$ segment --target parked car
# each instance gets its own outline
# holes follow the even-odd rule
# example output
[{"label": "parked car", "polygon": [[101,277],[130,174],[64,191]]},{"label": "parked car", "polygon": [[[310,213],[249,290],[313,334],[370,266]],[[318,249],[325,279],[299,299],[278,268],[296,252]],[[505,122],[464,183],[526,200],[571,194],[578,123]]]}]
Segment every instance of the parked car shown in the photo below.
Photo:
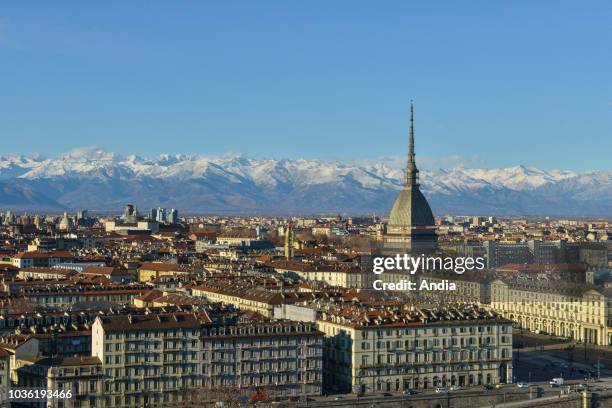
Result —
[{"label": "parked car", "polygon": [[403,395],[405,396],[417,394],[417,391],[412,389],[407,389],[403,391]]},{"label": "parked car", "polygon": [[452,385],[449,390],[452,391],[460,390],[461,388],[460,386],[456,385]]},{"label": "parked car", "polygon": [[485,384],[487,385],[484,385],[484,389],[487,390],[492,390],[495,388],[491,385],[489,384]]},{"label": "parked car", "polygon": [[437,387],[435,390],[436,393],[447,393],[448,391],[448,389],[443,387]]}]

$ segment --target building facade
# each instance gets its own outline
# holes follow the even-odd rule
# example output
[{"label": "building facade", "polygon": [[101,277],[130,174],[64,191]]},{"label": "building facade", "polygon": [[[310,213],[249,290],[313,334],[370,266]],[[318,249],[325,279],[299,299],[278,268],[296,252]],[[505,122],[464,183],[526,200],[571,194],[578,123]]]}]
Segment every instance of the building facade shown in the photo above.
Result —
[{"label": "building facade", "polygon": [[468,320],[455,311],[435,312],[420,310],[410,314],[411,318],[389,317],[347,319],[334,315],[323,314],[317,321],[318,328],[326,334],[324,350],[324,388],[332,392],[394,392],[410,389],[425,389],[451,385],[466,386],[512,382],[512,325],[510,321],[483,311],[470,312],[465,309],[463,313],[477,313]]},{"label": "building facade", "polygon": [[175,312],[171,313],[103,316],[97,318],[92,328],[92,355],[100,359],[104,374],[104,404],[109,407],[137,407],[162,405],[166,403],[201,402],[206,398],[206,391],[223,390],[242,390],[247,394],[256,390],[266,390],[266,395],[283,396],[320,395],[322,384],[322,334],[312,322],[293,322],[285,320],[270,320],[257,313],[237,312],[230,316],[211,320],[205,312]]},{"label": "building facade", "polygon": [[612,294],[609,289],[596,288],[586,285],[571,284],[563,286],[559,282],[545,286],[533,284],[507,283],[501,280],[497,280],[491,283],[491,308],[505,317],[515,322],[518,327],[534,332],[564,337],[591,344],[604,345],[612,345]]},{"label": "building facade", "polygon": [[199,354],[200,330],[203,321],[199,316],[189,313],[172,313],[174,314],[122,315],[98,317],[92,327],[92,355],[100,359],[104,372],[104,385],[105,406],[122,407],[139,407],[167,402],[176,402],[186,400],[189,390],[201,386],[201,367]]},{"label": "building facade", "polygon": [[207,327],[203,329],[201,343],[202,367],[202,387],[206,389],[220,388],[227,389],[235,387],[242,389],[264,388],[269,396],[281,396],[320,395],[322,390],[322,377],[323,335],[316,327],[314,323],[285,321],[272,322],[268,320],[252,321],[237,323],[221,327]]}]

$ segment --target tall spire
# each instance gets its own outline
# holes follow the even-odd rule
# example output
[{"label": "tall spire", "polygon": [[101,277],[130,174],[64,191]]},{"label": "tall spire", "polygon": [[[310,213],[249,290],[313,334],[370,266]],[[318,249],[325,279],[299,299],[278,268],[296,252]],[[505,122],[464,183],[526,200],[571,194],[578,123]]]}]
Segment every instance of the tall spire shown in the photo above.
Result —
[{"label": "tall spire", "polygon": [[409,149],[408,156],[405,179],[405,186],[413,186],[418,185],[418,169],[416,168],[414,148],[414,114],[413,103],[411,99],[410,108],[410,124],[409,145]]}]

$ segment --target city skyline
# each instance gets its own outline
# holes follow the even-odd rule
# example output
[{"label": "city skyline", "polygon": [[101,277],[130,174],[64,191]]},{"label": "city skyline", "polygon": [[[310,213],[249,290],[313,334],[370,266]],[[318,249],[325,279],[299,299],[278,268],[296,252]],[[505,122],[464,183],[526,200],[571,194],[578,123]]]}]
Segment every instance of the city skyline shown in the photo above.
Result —
[{"label": "city skyline", "polygon": [[146,1],[87,3],[66,0],[27,7],[14,3],[0,8],[0,176],[0,405],[75,408],[166,408],[255,406],[432,408],[451,407],[612,407],[612,103],[611,0],[595,0],[586,6],[568,0],[440,2],[281,1],[179,2]]},{"label": "city skyline", "polygon": [[611,59],[605,43],[609,37],[610,5],[604,1],[576,10],[570,2],[514,3],[512,7],[482,3],[447,6],[392,4],[383,9],[361,4],[337,2],[284,6],[279,3],[255,6],[240,2],[240,8],[202,3],[182,9],[147,3],[146,9],[133,2],[117,8],[65,3],[52,9],[42,5],[33,11],[7,5],[0,14],[1,85],[9,97],[0,101],[5,116],[0,123],[0,134],[12,143],[3,147],[2,154],[40,152],[51,157],[81,146],[100,146],[113,151],[151,156],[180,153],[214,155],[237,151],[253,157],[297,158],[359,161],[399,155],[395,147],[404,145],[407,137],[409,100],[414,98],[420,141],[418,155],[446,169],[445,162],[490,168],[520,165],[578,171],[609,170],[608,153],[612,148],[609,132],[612,117],[609,72]]}]

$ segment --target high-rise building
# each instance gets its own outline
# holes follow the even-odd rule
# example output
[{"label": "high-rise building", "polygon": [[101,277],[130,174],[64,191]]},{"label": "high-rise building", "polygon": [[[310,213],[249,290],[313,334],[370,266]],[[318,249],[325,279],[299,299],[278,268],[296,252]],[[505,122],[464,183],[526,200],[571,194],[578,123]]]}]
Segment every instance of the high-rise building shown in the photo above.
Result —
[{"label": "high-rise building", "polygon": [[153,221],[157,221],[157,216],[158,210],[155,208],[151,208],[149,212],[149,216],[148,218]]},{"label": "high-rise building", "polygon": [[418,170],[416,166],[414,146],[414,111],[411,103],[410,124],[409,151],[405,177],[404,186],[393,206],[390,214],[384,241],[384,253],[391,255],[399,253],[409,253],[420,254],[433,252],[437,247],[437,238],[433,213],[426,199],[419,188]]},{"label": "high-rise building", "polygon": [[157,210],[157,216],[156,220],[161,223],[163,223],[166,221],[167,213],[166,209],[161,207],[160,206]]},{"label": "high-rise building", "polygon": [[178,211],[175,209],[173,208],[168,211],[167,216],[166,222],[170,224],[174,224],[178,223]]}]

